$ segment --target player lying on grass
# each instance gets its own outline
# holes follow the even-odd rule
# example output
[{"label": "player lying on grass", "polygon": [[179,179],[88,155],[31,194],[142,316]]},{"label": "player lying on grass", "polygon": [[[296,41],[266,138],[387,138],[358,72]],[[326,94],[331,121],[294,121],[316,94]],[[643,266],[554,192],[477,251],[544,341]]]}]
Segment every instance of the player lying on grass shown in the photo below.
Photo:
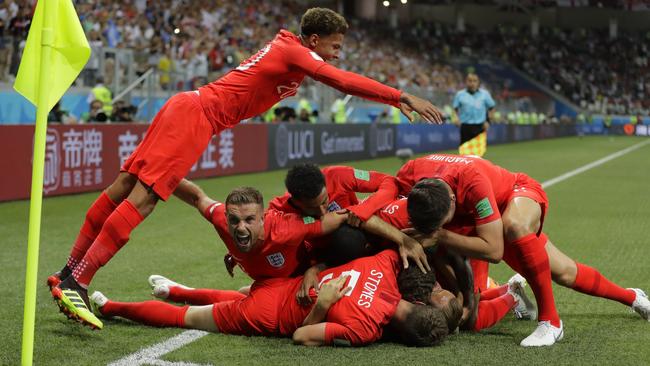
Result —
[{"label": "player lying on grass", "polygon": [[410,118],[410,112],[415,111],[429,122],[442,123],[442,113],[429,102],[354,73],[343,71],[327,63],[338,58],[348,25],[343,17],[329,9],[313,8],[306,11],[301,20],[300,34],[296,35],[283,29],[265,47],[218,80],[202,87],[195,91],[180,93],[172,97],[156,115],[143,140],[123,165],[116,179],[97,199],[88,210],[79,234],[73,245],[66,265],[47,279],[61,310],[72,318],[99,328],[101,324],[88,309],[87,289],[97,271],[108,262],[128,241],[130,234],[154,209],[159,200],[167,200],[201,155],[214,135],[237,124],[241,121],[263,113],[283,98],[295,95],[304,77],[308,76],[346,93],[397,107]]},{"label": "player lying on grass", "polygon": [[317,296],[312,290],[313,305],[301,306],[295,300],[294,295],[302,283],[302,277],[268,279],[255,281],[248,296],[232,291],[226,298],[236,293],[240,298],[223,301],[223,291],[203,289],[196,290],[183,286],[159,276],[154,277],[154,294],[176,301],[189,303],[193,306],[177,306],[159,301],[128,303],[112,301],[99,292],[92,293],[91,299],[100,314],[107,317],[118,316],[148,325],[157,326],[190,328],[229,334],[292,337],[295,343],[309,346],[328,345],[345,345],[360,346],[369,344],[381,338],[383,327],[390,322],[404,343],[416,346],[431,346],[439,344],[449,332],[446,320],[441,311],[430,306],[414,304],[401,300],[396,277],[401,270],[400,259],[396,251],[388,249],[374,256],[361,258],[344,265],[321,272],[319,276],[320,289]]},{"label": "player lying on grass", "polygon": [[[556,311],[551,284],[551,278],[559,284],[590,295],[615,300],[630,306],[645,319],[650,319],[650,302],[644,292],[639,289],[625,289],[611,282],[595,269],[572,260],[553,245],[542,231],[542,226],[548,205],[548,199],[540,184],[523,173],[512,173],[483,159],[474,157],[436,154],[406,162],[396,176],[408,186],[421,185],[431,185],[436,193],[416,206],[409,197],[407,210],[403,210],[404,202],[402,202],[401,220],[404,224],[410,222],[414,228],[425,234],[431,233],[437,227],[429,227],[426,217],[433,208],[439,209],[440,197],[447,196],[450,201],[448,216],[451,220],[440,230],[435,233],[437,242],[463,255],[497,263],[501,258],[512,268],[525,277],[536,297],[539,323],[537,329],[521,342],[521,346],[545,346],[552,345],[563,336],[562,324]],[[475,278],[487,278],[487,265],[479,269],[482,273],[475,273]],[[472,236],[461,235],[468,226],[476,230]],[[391,211],[399,214],[399,201]]]}]

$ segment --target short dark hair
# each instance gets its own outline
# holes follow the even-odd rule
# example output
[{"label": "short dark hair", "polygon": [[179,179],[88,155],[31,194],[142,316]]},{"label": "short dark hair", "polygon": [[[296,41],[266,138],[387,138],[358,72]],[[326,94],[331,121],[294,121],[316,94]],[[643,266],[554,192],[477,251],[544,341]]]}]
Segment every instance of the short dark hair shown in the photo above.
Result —
[{"label": "short dark hair", "polygon": [[325,178],[319,167],[317,165],[310,163],[304,163],[293,166],[287,173],[285,180],[285,186],[293,198],[300,200],[317,198],[325,186]]},{"label": "short dark hair", "polygon": [[263,207],[264,206],[262,194],[256,189],[251,187],[240,187],[236,188],[230,192],[225,201],[226,205],[233,205],[252,204],[250,203],[258,204]]},{"label": "short dark hair", "polygon": [[435,179],[424,179],[415,184],[408,196],[407,205],[407,209],[411,223],[415,229],[425,234],[429,234],[437,230],[441,225],[443,220],[450,210],[451,200],[448,192],[443,182]]},{"label": "short dark hair", "polygon": [[427,305],[419,305],[415,304],[413,309],[406,317],[404,326],[401,328],[400,335],[403,342],[409,346],[424,347],[435,346],[441,344],[442,342],[449,333],[446,320],[442,312],[434,307]]},{"label": "short dark hair", "polygon": [[328,236],[329,244],[324,252],[325,262],[329,267],[338,266],[349,262],[355,259],[372,255],[372,252],[368,245],[368,240],[365,234],[361,229],[353,227],[347,224],[343,224]]},{"label": "short dark hair", "polygon": [[397,284],[403,300],[411,302],[420,302],[425,304],[429,304],[432,291],[436,283],[436,277],[434,271],[423,273],[418,266],[411,261],[409,261],[409,267],[400,272],[397,278]]},{"label": "short dark hair", "polygon": [[320,36],[328,36],[334,34],[345,34],[348,28],[348,24],[343,16],[330,9],[317,7],[308,9],[301,18],[300,27],[302,36],[309,36],[313,34],[316,34]]}]

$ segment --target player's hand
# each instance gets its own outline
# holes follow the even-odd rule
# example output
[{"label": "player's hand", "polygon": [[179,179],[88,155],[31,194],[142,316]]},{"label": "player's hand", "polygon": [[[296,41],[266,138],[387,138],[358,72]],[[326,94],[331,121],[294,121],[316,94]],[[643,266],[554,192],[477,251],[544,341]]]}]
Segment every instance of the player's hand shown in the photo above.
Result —
[{"label": "player's hand", "polygon": [[307,306],[311,304],[312,300],[309,294],[311,289],[313,288],[317,295],[319,293],[318,284],[318,277],[319,269],[315,266],[311,266],[305,273],[300,287],[296,295],[296,299],[298,304],[302,306]]},{"label": "player's hand", "polygon": [[426,270],[431,271],[426,255],[422,246],[418,241],[408,236],[404,236],[403,242],[399,247],[399,253],[402,259],[404,265],[404,269],[408,268],[409,264],[408,262],[409,258],[414,261],[424,274],[428,272]]},{"label": "player's hand", "polygon": [[322,230],[324,234],[328,234],[340,227],[343,223],[347,221],[349,214],[348,210],[340,210],[333,212],[329,212],[322,216],[321,220]]},{"label": "player's hand", "polygon": [[350,211],[349,210],[348,215],[347,224],[353,227],[357,227],[358,228],[362,222],[362,221],[354,212]]},{"label": "player's hand", "polygon": [[425,248],[435,247],[438,242],[438,237],[439,229],[430,234],[426,235],[417,230],[413,228],[407,228],[401,230],[403,233],[416,240]]},{"label": "player's hand", "polygon": [[224,257],[224,264],[228,272],[231,277],[234,277],[234,268],[236,265],[236,263],[233,257],[230,253],[227,253]]},{"label": "player's hand", "polygon": [[321,286],[317,300],[317,303],[324,308],[328,308],[334,304],[344,296],[347,291],[351,290],[351,286],[344,286],[346,283],[349,277],[348,275],[342,275],[335,279],[325,283]]},{"label": "player's hand", "polygon": [[483,125],[484,132],[487,132],[490,126],[490,123],[486,122],[484,122]]},{"label": "player's hand", "polygon": [[425,100],[405,92],[402,92],[400,99],[400,110],[412,123],[414,119],[411,113],[413,111],[417,112],[424,120],[430,123],[442,124],[444,121],[443,113],[437,108],[429,102]]}]

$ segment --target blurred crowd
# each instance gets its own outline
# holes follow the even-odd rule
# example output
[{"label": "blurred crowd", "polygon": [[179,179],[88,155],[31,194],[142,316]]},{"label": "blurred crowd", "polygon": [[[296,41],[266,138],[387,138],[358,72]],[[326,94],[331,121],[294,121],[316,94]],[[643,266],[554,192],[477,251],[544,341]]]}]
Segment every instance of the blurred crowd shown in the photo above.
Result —
[{"label": "blurred crowd", "polygon": [[[487,32],[469,29],[463,32],[435,23],[427,24],[417,23],[391,30],[386,24],[367,23],[349,19],[351,25],[338,66],[373,78],[397,88],[444,95],[450,100],[455,92],[464,87],[464,74],[448,62],[455,56],[468,56],[480,59],[491,57],[507,61],[583,108],[595,113],[635,114],[648,115],[650,111],[650,75],[648,67],[650,36],[643,34],[621,34],[612,41],[605,31],[566,31],[542,28],[540,36],[532,37],[529,29],[498,28]],[[157,70],[159,87],[165,90],[185,90],[194,88],[219,77],[260,48],[282,27],[297,33],[299,26],[299,16],[305,10],[302,5],[290,1],[164,0],[76,0],[75,5],[88,39],[94,51],[105,47],[134,50],[133,64],[139,75],[151,67]],[[33,1],[0,0],[0,81],[11,81],[17,70],[33,10]],[[92,88],[100,78],[109,86],[115,76],[114,60],[110,58],[100,66],[95,51],[78,83]],[[507,94],[507,86],[496,82],[486,86],[497,100]]]}]

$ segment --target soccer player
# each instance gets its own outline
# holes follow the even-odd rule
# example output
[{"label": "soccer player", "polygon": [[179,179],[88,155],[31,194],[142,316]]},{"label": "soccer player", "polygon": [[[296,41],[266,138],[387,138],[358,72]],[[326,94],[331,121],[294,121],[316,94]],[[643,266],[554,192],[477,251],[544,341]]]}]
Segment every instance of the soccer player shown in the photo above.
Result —
[{"label": "soccer player", "polygon": [[124,164],[116,179],[89,208],[79,234],[73,245],[68,261],[62,270],[47,279],[60,310],[88,323],[92,314],[88,309],[87,288],[96,272],[110,260],[127,242],[131,233],[153,210],[160,199],[167,200],[207,146],[212,136],[268,109],[282,99],[295,94],[304,77],[308,76],[346,93],[398,107],[408,116],[412,110],[420,114],[426,121],[439,123],[443,120],[440,111],[427,101],[353,73],[340,70],[326,63],[338,58],[344,36],[348,26],[344,18],[331,10],[320,8],[311,8],[302,16],[299,36],[282,29],[265,47],[220,79],[191,92],[180,93],[172,97],[156,115],[144,139]]},{"label": "soccer player", "polygon": [[[312,292],[315,304],[308,306],[301,306],[296,303],[293,296],[302,282],[302,278],[261,280],[254,283],[248,296],[241,295],[237,300],[217,301],[222,298],[219,290],[196,290],[169,281],[157,284],[153,293],[163,293],[158,287],[167,287],[167,293],[175,293],[174,300],[194,302],[199,306],[176,306],[158,301],[127,303],[111,301],[97,291],[91,297],[102,316],[119,316],[152,326],[192,328],[228,334],[276,336],[292,336],[295,343],[309,346],[328,345],[345,345],[360,346],[374,342],[381,337],[384,326],[391,321],[400,332],[405,343],[418,346],[438,345],[447,334],[447,325],[440,311],[430,306],[412,304],[401,300],[396,277],[400,270],[400,258],[394,250],[386,250],[374,256],[362,258],[341,266],[322,272],[319,277],[321,286],[318,295]],[[199,298],[193,295],[195,291],[210,295]],[[216,301],[212,304],[205,304],[211,299]]]},{"label": "soccer player", "polygon": [[[543,223],[548,205],[548,199],[540,184],[524,173],[512,173],[483,159],[477,157],[434,154],[407,162],[398,172],[397,177],[409,187],[419,183],[432,185],[437,193],[431,196],[423,195],[421,203],[416,205],[409,197],[407,211],[414,228],[424,233],[431,232],[426,219],[428,206],[437,207],[439,196],[447,194],[450,200],[449,217],[454,217],[444,227],[436,232],[437,241],[460,254],[496,263],[502,259],[528,281],[537,301],[539,323],[537,329],[521,342],[521,346],[545,346],[552,345],[563,336],[562,323],[556,310],[551,284],[551,279],[562,285],[583,293],[618,301],[631,307],[645,319],[650,319],[650,302],[644,292],[639,289],[625,289],[611,282],[595,269],[572,260],[553,245],[542,231]],[[472,236],[457,234],[453,228],[473,227],[476,233]]]}]

